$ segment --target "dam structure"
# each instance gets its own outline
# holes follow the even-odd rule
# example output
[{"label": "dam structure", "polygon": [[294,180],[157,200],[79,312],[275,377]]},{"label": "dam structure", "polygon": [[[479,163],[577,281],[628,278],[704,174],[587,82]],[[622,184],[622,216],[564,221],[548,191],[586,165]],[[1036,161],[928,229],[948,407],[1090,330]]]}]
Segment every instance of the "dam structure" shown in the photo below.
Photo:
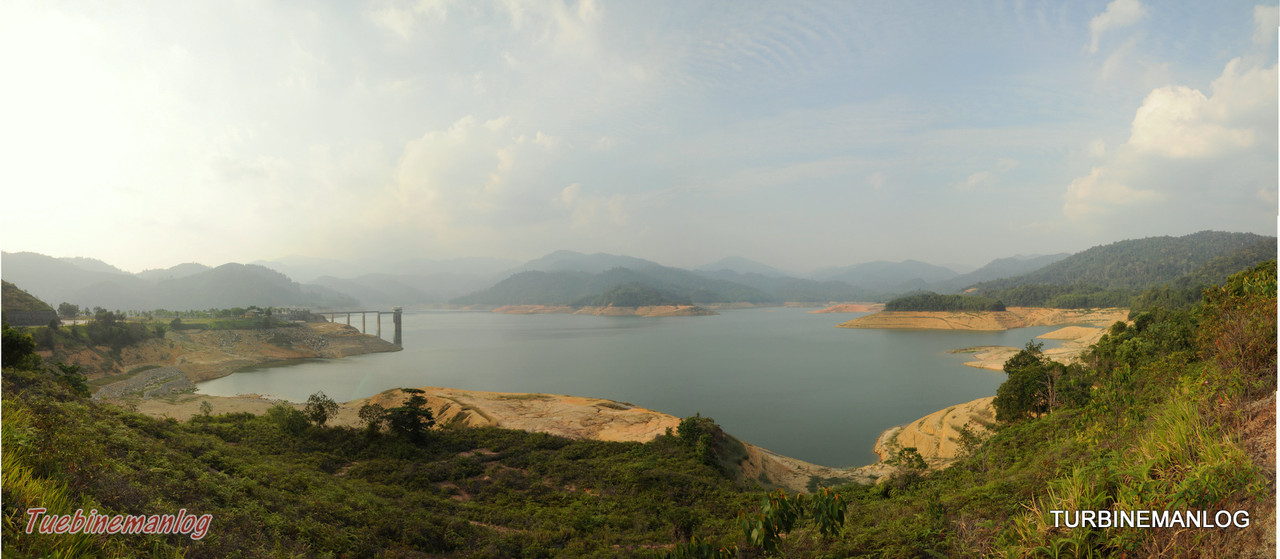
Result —
[{"label": "dam structure", "polygon": [[391,314],[394,329],[393,338],[393,343],[402,346],[402,307],[393,307],[392,311],[368,310],[334,311],[320,312],[314,312],[314,314],[326,317],[331,322],[338,322],[340,316],[345,315],[347,325],[352,325],[352,315],[360,314],[360,331],[367,334],[367,314],[375,314],[376,326],[376,336],[381,337],[382,325],[381,318],[382,314]]}]

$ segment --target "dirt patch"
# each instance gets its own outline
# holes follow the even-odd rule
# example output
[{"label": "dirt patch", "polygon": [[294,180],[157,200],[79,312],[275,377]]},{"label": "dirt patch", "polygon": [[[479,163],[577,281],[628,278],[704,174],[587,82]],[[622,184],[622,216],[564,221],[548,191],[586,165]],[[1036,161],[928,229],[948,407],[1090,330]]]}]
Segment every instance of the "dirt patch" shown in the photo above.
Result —
[{"label": "dirt patch", "polygon": [[959,434],[961,429],[967,426],[976,434],[984,433],[994,423],[995,413],[992,403],[995,397],[985,397],[938,411],[905,425],[886,430],[875,443],[875,451],[883,461],[892,458],[900,448],[914,447],[932,468],[940,468],[949,465],[963,450]]},{"label": "dirt patch", "polygon": [[1032,307],[1011,307],[1004,311],[935,312],[883,311],[853,319],[837,326],[844,328],[920,329],[996,331],[1033,326],[1084,324],[1100,327],[1110,326],[1113,322],[1126,320],[1128,311],[1124,309],[1055,309]]}]

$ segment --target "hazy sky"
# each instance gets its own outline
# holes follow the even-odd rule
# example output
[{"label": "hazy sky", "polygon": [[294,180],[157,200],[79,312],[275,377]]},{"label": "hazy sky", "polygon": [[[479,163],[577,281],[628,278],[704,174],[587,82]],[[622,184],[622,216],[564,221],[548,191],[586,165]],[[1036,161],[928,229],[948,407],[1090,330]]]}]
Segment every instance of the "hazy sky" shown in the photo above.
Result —
[{"label": "hazy sky", "polygon": [[133,271],[195,261],[213,265],[297,255],[344,258],[493,256],[526,260],[559,249],[621,253],[689,267],[736,254],[794,271],[882,259],[977,264],[1012,254],[1075,251],[1123,239],[1213,229],[1275,234],[1277,201],[1277,7],[1244,2],[898,2],[412,1],[406,2],[8,2],[0,4],[0,248],[98,258]]}]

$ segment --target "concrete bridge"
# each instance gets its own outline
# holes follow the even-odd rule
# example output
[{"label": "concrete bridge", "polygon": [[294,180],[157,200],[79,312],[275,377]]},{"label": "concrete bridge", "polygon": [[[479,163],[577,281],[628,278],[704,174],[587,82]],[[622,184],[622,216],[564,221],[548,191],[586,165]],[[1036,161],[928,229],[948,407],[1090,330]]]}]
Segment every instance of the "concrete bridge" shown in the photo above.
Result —
[{"label": "concrete bridge", "polygon": [[360,329],[361,333],[367,333],[367,314],[374,314],[376,318],[376,335],[381,338],[381,315],[386,314],[392,315],[394,330],[393,344],[402,345],[402,307],[393,307],[393,311],[365,310],[339,311],[333,312],[314,312],[314,314],[327,317],[330,322],[338,322],[340,316],[345,315],[347,325],[351,325],[351,317],[355,314],[360,314]]}]

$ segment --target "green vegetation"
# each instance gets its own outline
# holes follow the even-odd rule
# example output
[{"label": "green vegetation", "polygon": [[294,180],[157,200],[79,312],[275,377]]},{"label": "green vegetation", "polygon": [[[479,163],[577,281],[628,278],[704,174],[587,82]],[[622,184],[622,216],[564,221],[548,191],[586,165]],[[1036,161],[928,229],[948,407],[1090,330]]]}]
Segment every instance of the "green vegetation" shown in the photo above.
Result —
[{"label": "green vegetation", "polygon": [[13,284],[7,281],[0,281],[0,299],[2,299],[2,307],[5,312],[15,311],[30,312],[54,312],[51,306]]},{"label": "green vegetation", "polygon": [[[289,404],[263,414],[199,415],[186,423],[154,419],[86,400],[32,354],[36,342],[18,329],[4,329],[3,419],[3,551],[21,556],[445,556],[472,557],[654,556],[687,557],[1274,556],[1274,443],[1258,435],[1273,433],[1276,378],[1276,270],[1270,262],[1233,275],[1189,310],[1156,308],[1112,327],[1076,368],[1047,362],[1033,343],[1008,362],[999,423],[984,437],[966,436],[966,454],[949,468],[933,472],[907,448],[896,459],[903,472],[872,486],[848,485],[804,496],[764,492],[746,480],[730,480],[740,445],[706,417],[687,417],[676,431],[647,444],[582,441],[494,428],[428,427],[434,418],[418,393],[390,411],[369,405],[359,413],[367,428],[323,427]],[[183,535],[113,537],[24,534],[26,509],[37,505],[59,514],[94,508],[101,514],[213,513],[211,533],[198,543]],[[1248,511],[1250,526],[1219,529],[1056,527],[1054,511],[1141,511]]]},{"label": "green vegetation", "polygon": [[966,295],[942,295],[931,292],[925,292],[897,298],[890,301],[884,306],[886,311],[1006,311],[1004,302],[990,298]]},{"label": "green vegetation", "polygon": [[974,286],[980,295],[999,299],[1012,306],[1041,306],[1059,308],[1125,307],[1140,311],[1155,307],[1187,309],[1200,300],[1200,292],[1206,287],[1223,282],[1232,273],[1274,258],[1277,250],[1276,238],[1251,234],[1205,231],[1181,237],[1157,237],[1124,241],[1089,249],[1024,275],[980,283]]}]

